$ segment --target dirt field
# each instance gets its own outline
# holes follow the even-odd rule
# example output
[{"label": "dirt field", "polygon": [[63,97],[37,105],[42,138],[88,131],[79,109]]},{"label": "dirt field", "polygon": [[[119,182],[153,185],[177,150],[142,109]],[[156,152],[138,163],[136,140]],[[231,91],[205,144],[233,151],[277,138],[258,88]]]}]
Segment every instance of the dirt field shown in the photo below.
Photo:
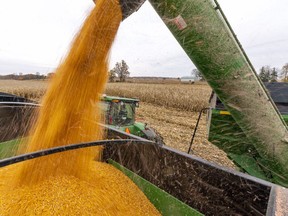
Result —
[{"label": "dirt field", "polygon": [[[137,120],[146,122],[149,125],[157,130],[161,134],[164,139],[165,144],[169,146],[187,153],[189,147],[192,135],[198,116],[198,112],[182,111],[178,109],[172,108],[167,108],[146,103],[141,103],[138,111],[138,115]],[[235,169],[235,165],[229,160],[224,152],[213,145],[207,140],[206,115],[203,115],[192,146],[192,154],[207,160],[214,163]]]},{"label": "dirt field", "polygon": [[[199,111],[203,108],[208,106],[208,102],[211,91],[210,87],[206,84],[187,85],[179,84],[146,84],[124,83],[110,83],[107,87],[106,93],[110,95],[132,97],[138,98],[142,101],[138,110],[137,120],[148,123],[152,127],[156,129],[163,137],[166,145],[170,146],[184,152],[188,151],[189,146],[194,128],[198,117]],[[193,154],[207,160],[226,167],[235,168],[232,162],[227,158],[225,153],[207,141],[206,115],[203,115],[192,148]],[[26,81],[4,80],[0,80],[0,91],[8,92],[39,101],[44,93],[48,85],[48,81]]]}]

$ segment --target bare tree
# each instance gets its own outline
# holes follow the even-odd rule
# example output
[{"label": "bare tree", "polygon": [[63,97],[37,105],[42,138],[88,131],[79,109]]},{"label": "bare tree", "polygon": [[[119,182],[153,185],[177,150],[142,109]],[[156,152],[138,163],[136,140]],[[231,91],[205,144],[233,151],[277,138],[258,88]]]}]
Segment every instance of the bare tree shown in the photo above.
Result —
[{"label": "bare tree", "polygon": [[262,82],[267,82],[271,81],[271,76],[272,70],[270,66],[262,66],[260,70],[259,77],[260,78]]},{"label": "bare tree", "polygon": [[283,81],[288,82],[288,63],[286,63],[282,68],[282,73],[281,73],[283,77]]},{"label": "bare tree", "polygon": [[127,64],[123,59],[121,62],[117,62],[115,66],[112,70],[113,71],[114,71],[118,78],[119,78],[120,82],[125,82],[126,78],[129,77],[130,73],[128,70],[129,70],[129,68]]},{"label": "bare tree", "polygon": [[113,69],[109,71],[108,74],[109,78],[109,82],[114,82],[116,77],[116,74],[114,69]]},{"label": "bare tree", "polygon": [[278,71],[280,71],[276,68],[274,66],[271,72],[270,78],[270,82],[277,82],[278,78]]},{"label": "bare tree", "polygon": [[202,81],[206,80],[205,79],[202,74],[198,69],[193,69],[191,73],[192,77],[194,75],[198,80]]}]

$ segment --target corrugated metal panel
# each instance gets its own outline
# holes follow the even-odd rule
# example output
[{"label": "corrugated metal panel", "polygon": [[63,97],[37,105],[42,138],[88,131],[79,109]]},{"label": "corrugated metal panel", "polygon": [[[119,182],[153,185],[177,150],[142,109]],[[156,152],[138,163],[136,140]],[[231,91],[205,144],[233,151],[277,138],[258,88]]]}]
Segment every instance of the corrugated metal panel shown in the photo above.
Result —
[{"label": "corrugated metal panel", "polygon": [[266,88],[268,89],[271,95],[271,96],[275,103],[281,103],[288,104],[288,83],[265,83]]},{"label": "corrugated metal panel", "polygon": [[[276,83],[264,83],[272,98],[274,102],[279,110],[281,114],[287,114],[288,112],[288,83],[278,83],[274,82]],[[217,96],[216,107],[218,109],[225,109],[225,108],[221,101],[220,101],[218,97]]]}]

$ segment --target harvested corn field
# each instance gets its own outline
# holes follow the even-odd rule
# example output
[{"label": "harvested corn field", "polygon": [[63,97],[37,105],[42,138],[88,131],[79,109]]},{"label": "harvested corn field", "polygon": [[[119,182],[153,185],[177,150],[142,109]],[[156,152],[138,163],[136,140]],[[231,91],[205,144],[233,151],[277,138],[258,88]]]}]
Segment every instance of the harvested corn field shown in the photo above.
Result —
[{"label": "harvested corn field", "polygon": [[199,111],[204,108],[208,106],[208,101],[211,94],[211,88],[206,84],[184,85],[186,84],[147,84],[125,83],[109,83],[105,92],[109,95],[115,95],[125,97],[134,97],[138,98],[143,102],[151,103],[152,104],[172,108],[176,108],[187,111]]},{"label": "harvested corn field", "polygon": [[[109,95],[135,98],[139,98],[140,101],[168,108],[177,108],[186,111],[199,111],[203,108],[207,107],[209,98],[211,94],[211,88],[205,83],[197,84],[193,85],[177,84],[154,84],[132,83],[108,83],[106,89],[105,93]],[[42,96],[43,96],[48,85],[48,81],[28,81],[4,80],[0,80],[0,91],[14,94],[34,100],[39,101]]]},{"label": "harvested corn field", "polygon": [[40,101],[41,97],[42,98],[46,91],[48,86],[48,81],[46,80],[20,80],[22,81],[16,80],[0,80],[0,92],[10,93],[13,94],[26,98],[36,101]]},{"label": "harvested corn field", "polygon": [[[199,112],[185,111],[179,109],[162,107],[151,104],[145,103],[141,103],[140,107],[138,111],[138,121],[144,121],[157,130],[161,135],[164,139],[165,144],[180,151],[187,152],[189,147],[193,131],[195,127]],[[227,167],[234,169],[236,168],[232,161],[228,159],[225,153],[207,140],[206,114],[202,116],[192,147],[192,154],[214,163]]]},{"label": "harvested corn field", "polygon": [[[206,84],[199,85],[167,84],[146,84],[124,83],[108,83],[106,89],[106,93],[110,95],[121,96],[125,95],[136,98],[142,96],[137,113],[137,121],[145,122],[160,133],[167,145],[184,152],[187,152],[191,138],[199,113],[198,111],[191,111],[179,108],[173,108],[173,95],[167,93],[166,89],[173,87],[175,91],[174,93],[179,99],[179,104],[176,106],[187,106],[182,98],[186,98],[186,103],[194,105],[194,109],[198,110],[208,106],[208,102],[211,91],[210,87]],[[220,165],[226,166],[234,169],[235,165],[229,160],[224,152],[213,145],[207,140],[207,135],[206,116],[204,115],[202,119],[192,147],[193,154]],[[21,86],[22,91],[26,92],[29,98],[33,99],[33,95],[41,95],[36,92],[44,92],[48,82],[38,81],[6,81],[0,80],[0,91],[7,90],[8,88],[8,92],[15,93],[21,96],[22,95],[21,91],[16,91]],[[158,91],[159,99],[167,101],[162,104],[154,98],[150,99],[151,95]],[[191,96],[187,99],[185,94],[189,94]],[[134,95],[131,89],[135,89]],[[36,99],[39,101],[41,97]],[[161,98],[161,94],[163,94],[162,99]],[[194,95],[190,92],[194,92]],[[138,90],[136,91],[138,85]]]}]

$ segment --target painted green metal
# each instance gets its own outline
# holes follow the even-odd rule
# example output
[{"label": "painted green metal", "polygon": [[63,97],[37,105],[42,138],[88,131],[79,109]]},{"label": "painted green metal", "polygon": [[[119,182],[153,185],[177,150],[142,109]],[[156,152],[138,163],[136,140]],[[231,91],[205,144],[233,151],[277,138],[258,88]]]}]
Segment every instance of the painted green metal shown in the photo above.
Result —
[{"label": "painted green metal", "polygon": [[[135,121],[136,115],[135,116],[137,107],[139,107],[139,99],[131,98],[127,98],[111,96],[104,96],[101,98],[103,107],[104,115],[105,113],[104,119],[106,119],[106,123],[110,128],[114,128],[121,131],[126,132],[129,130],[129,133],[147,139],[152,140],[160,144],[164,144],[162,137],[159,136],[155,130],[149,127],[148,128],[146,123],[138,122]],[[119,111],[119,113],[115,115],[115,114],[120,110],[116,108],[116,112],[113,111],[115,108],[115,104],[117,108],[118,107],[120,102],[120,107],[122,102],[125,104],[126,114],[128,113],[127,107],[131,107],[131,111],[130,114],[130,120],[128,121],[124,120],[122,123],[121,119],[121,115]],[[120,117],[120,121],[116,120]]]},{"label": "painted green metal", "polygon": [[150,201],[157,209],[163,216],[177,215],[186,216],[197,216],[204,215],[182,202],[177,199],[166,192],[157,187],[143,178],[116,162],[110,159],[109,158],[108,162],[121,171],[131,179],[143,192]]},{"label": "painted green metal", "polygon": [[287,125],[288,125],[288,115],[282,115],[283,118]]},{"label": "painted green metal", "polygon": [[248,61],[220,12],[218,6],[211,0],[149,0],[156,11],[182,47],[213,89],[237,123],[261,156],[266,159],[269,169],[273,171],[273,177],[278,184],[288,186],[288,136],[287,127],[284,122],[270,97],[259,80],[256,74],[251,67]]},{"label": "painted green metal", "polygon": [[258,164],[258,163],[257,159],[253,158],[253,156],[252,155],[243,153],[244,154],[238,155],[230,153],[229,152],[228,157],[231,158],[234,162],[234,163],[238,164],[244,172],[248,173],[251,175],[264,180],[271,180],[267,178],[266,172],[261,169],[261,168]]},{"label": "painted green metal", "polygon": [[11,140],[4,142],[0,143],[0,159],[2,159],[10,157],[15,156],[16,152],[17,148],[18,150],[18,146],[22,141],[19,139],[13,139],[15,140]]},{"label": "painted green metal", "polygon": [[122,131],[125,132],[126,128],[128,128],[131,134],[141,137],[145,137],[145,133],[144,135],[143,130],[145,130],[145,124],[140,122],[134,122],[134,124],[133,125],[121,126],[107,125],[111,128],[114,128]]},{"label": "painted green metal", "polygon": [[114,100],[118,100],[128,102],[135,102],[135,103],[140,101],[139,99],[133,98],[115,97],[117,96],[106,96],[106,95],[102,97],[101,100],[104,101],[108,101],[110,102]]},{"label": "painted green metal", "polygon": [[[110,114],[111,111],[109,110],[111,105],[111,104],[115,103],[117,104],[122,102],[126,104],[132,105],[135,104],[135,105],[134,107],[136,112],[136,106],[137,108],[139,106],[139,99],[130,98],[126,98],[113,96],[106,96],[106,95],[101,98],[101,99],[103,107],[102,108],[105,116],[104,117],[105,120],[107,125],[112,128],[117,128],[118,130],[125,131],[125,129],[129,128],[130,132],[135,135],[138,133],[138,128],[135,121],[135,111],[133,114],[133,121],[130,121],[124,124],[118,125],[112,123],[114,122],[109,122],[107,118],[107,114]],[[143,129],[144,127],[144,122],[143,124]],[[136,105],[136,104],[138,104],[137,106]]]},{"label": "painted green metal", "polygon": [[[209,131],[209,135],[208,140],[215,145],[227,153],[228,157],[239,167],[245,172],[256,177],[275,183],[273,176],[267,165],[266,160],[261,157],[256,149],[229,113],[229,112],[221,110],[213,109],[211,113],[211,119]],[[288,115],[282,115],[283,119],[288,123]]]}]

